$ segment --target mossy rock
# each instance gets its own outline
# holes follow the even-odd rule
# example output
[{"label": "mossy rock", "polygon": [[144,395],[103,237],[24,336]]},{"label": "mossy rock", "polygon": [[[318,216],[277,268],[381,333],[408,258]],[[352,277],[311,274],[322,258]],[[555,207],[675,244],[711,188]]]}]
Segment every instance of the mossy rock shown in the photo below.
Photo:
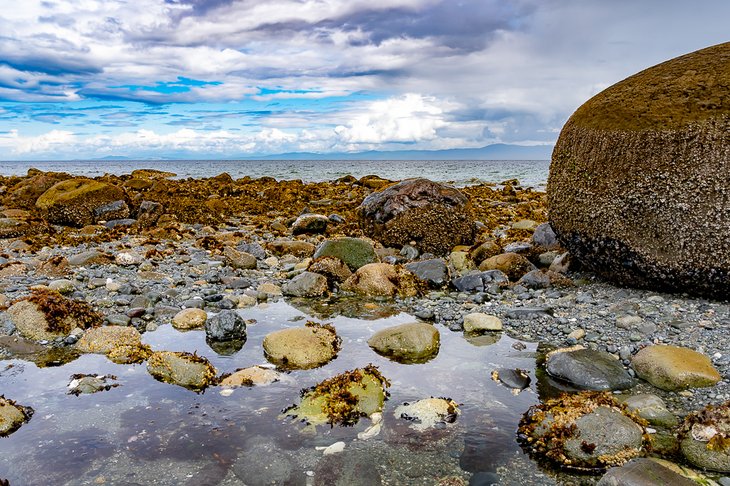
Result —
[{"label": "mossy rock", "polygon": [[76,345],[77,350],[84,353],[109,354],[115,347],[124,346],[141,347],[141,337],[139,332],[134,327],[122,326],[105,326],[87,330]]},{"label": "mossy rock", "polygon": [[400,247],[414,241],[421,252],[428,252],[440,256],[445,256],[457,245],[470,245],[474,242],[475,230],[473,211],[468,198],[459,190],[447,185],[433,182],[426,179],[409,179],[367,196],[358,209],[361,225],[366,234],[379,241],[385,246]]},{"label": "mossy rock", "polygon": [[343,237],[324,241],[317,248],[313,257],[315,260],[327,257],[337,258],[346,264],[351,271],[355,271],[366,264],[378,262],[379,260],[371,242],[365,239],[348,237]]},{"label": "mossy rock", "polygon": [[725,221],[730,208],[730,42],[681,56],[638,73],[598,94],[578,109],[564,126],[553,153],[548,186],[550,223],[560,241],[580,262],[609,280],[625,285],[727,298],[730,294],[730,229]]},{"label": "mossy rock", "polygon": [[155,378],[160,381],[181,386],[198,392],[215,383],[217,371],[207,359],[190,353],[161,351],[152,353],[147,361],[147,371]]},{"label": "mossy rock", "polygon": [[363,416],[370,416],[376,412],[381,412],[386,398],[386,389],[391,385],[380,373],[376,367],[370,365],[366,367],[346,372],[324,381],[308,390],[302,390],[302,398],[299,405],[293,406],[286,410],[285,415],[304,421],[311,425],[333,424],[344,425],[353,425]]},{"label": "mossy rock", "polygon": [[[55,224],[70,225],[79,227],[95,223],[98,218],[95,212],[102,207],[118,201],[122,201],[126,198],[124,191],[118,187],[107,183],[85,178],[75,178],[60,182],[52,186],[37,199],[35,205],[47,221]],[[115,214],[115,218],[120,217],[126,217]]]}]

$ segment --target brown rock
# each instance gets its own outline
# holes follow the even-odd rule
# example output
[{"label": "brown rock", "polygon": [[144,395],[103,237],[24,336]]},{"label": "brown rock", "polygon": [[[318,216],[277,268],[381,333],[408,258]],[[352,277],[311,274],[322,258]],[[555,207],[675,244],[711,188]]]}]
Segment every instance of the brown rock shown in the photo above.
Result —
[{"label": "brown rock", "polygon": [[333,328],[315,325],[308,325],[305,327],[284,329],[270,333],[264,338],[263,346],[267,359],[273,363],[289,369],[309,369],[323,365],[335,357],[340,347],[340,340]]},{"label": "brown rock", "polygon": [[525,257],[516,253],[504,253],[487,259],[482,262],[479,267],[480,271],[499,270],[506,274],[511,281],[518,281],[522,276],[531,271],[536,270],[536,267]]},{"label": "brown rock", "polygon": [[289,254],[299,257],[311,257],[315,251],[315,245],[307,242],[295,240],[274,240],[276,241],[270,242],[266,245],[267,249],[277,256]]},{"label": "brown rock", "polygon": [[182,310],[175,315],[172,320],[172,325],[177,329],[186,330],[200,328],[204,326],[207,319],[207,314],[204,310],[196,308],[188,308]]},{"label": "brown rock", "polygon": [[118,346],[130,346],[137,347],[141,346],[141,338],[139,333],[134,327],[120,326],[104,326],[87,330],[78,342],[76,346],[77,350],[83,353],[108,354],[113,349]]},{"label": "brown rock", "polygon": [[672,391],[693,387],[711,387],[721,380],[721,376],[713,366],[708,357],[690,349],[675,346],[659,345],[652,345],[641,350],[632,358],[632,366],[639,377],[664,390]]},{"label": "brown rock", "polygon": [[[97,222],[100,219],[110,219],[123,218],[130,213],[124,202],[125,195],[123,190],[113,185],[86,178],[76,178],[59,182],[50,188],[39,197],[35,204],[45,219],[54,224],[67,224],[79,227]],[[123,203],[118,210],[108,206],[118,202]]]},{"label": "brown rock", "polygon": [[385,296],[392,297],[396,295],[403,296],[414,296],[418,294],[422,285],[414,275],[402,267],[383,263],[371,263],[361,267],[349,278],[341,285],[342,290],[349,291],[368,296]]}]

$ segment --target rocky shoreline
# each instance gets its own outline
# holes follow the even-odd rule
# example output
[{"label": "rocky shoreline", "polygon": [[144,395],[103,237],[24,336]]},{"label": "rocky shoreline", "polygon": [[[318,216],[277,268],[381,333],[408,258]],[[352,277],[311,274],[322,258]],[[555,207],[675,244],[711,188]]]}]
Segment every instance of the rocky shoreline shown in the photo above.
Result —
[{"label": "rocky shoreline", "polygon": [[[235,311],[282,298],[321,321],[339,315],[362,317],[407,312],[423,323],[369,346],[396,361],[416,363],[433,358],[439,345],[424,326],[483,340],[500,331],[519,341],[538,343],[540,357],[557,348],[572,359],[565,377],[547,357],[550,388],[537,384],[541,400],[553,398],[556,390],[607,390],[622,398],[645,393],[660,397],[677,423],[670,427],[651,426],[671,437],[682,418],[709,405],[719,405],[730,400],[730,356],[726,345],[730,308],[727,302],[613,286],[574,264],[547,224],[546,194],[522,187],[516,180],[458,190],[421,180],[397,183],[372,176],[317,183],[246,178],[234,180],[226,174],[203,180],[171,180],[168,174],[147,170],[127,175],[88,179],[31,170],[26,177],[0,177],[3,217],[0,221],[0,358],[31,361],[40,367],[68,362],[82,353],[101,353],[118,363],[145,363],[155,378],[197,390],[229,377],[217,375],[237,371],[209,369],[203,358],[153,352],[141,345],[138,336],[170,322],[176,329],[205,329],[209,346],[221,355],[245,350],[246,324]],[[268,359],[282,371],[318,367],[336,356],[339,346],[328,329],[304,326],[297,336],[274,336],[264,346]],[[637,353],[670,345],[688,349],[704,357],[697,375],[674,362],[669,366],[673,386],[650,385],[652,371],[637,365]],[[614,371],[584,367],[599,361],[595,354],[582,359],[576,345],[613,360],[630,385],[616,386]],[[261,371],[249,371],[236,379],[245,386],[277,378]],[[180,377],[175,360],[200,364],[202,371]],[[93,391],[108,390],[112,382],[78,379]],[[314,339],[315,343],[300,353],[291,348]],[[95,338],[96,330],[107,328],[115,332]],[[344,417],[378,414],[377,408]],[[607,372],[608,387],[595,388]],[[27,421],[32,412],[16,415]],[[718,480],[723,472],[707,473]],[[1,390],[10,400],[12,390]]]}]

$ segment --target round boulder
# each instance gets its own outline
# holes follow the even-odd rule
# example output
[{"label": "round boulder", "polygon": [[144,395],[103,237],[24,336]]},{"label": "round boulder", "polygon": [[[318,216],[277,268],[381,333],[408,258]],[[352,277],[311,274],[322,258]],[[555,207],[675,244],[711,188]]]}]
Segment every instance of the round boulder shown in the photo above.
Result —
[{"label": "round boulder", "polygon": [[730,68],[730,43],[724,43],[676,58],[645,70],[616,84],[589,100],[574,113],[563,128],[553,153],[547,190],[551,226],[562,244],[582,263],[604,277],[620,284],[727,298],[730,294],[730,228],[726,223],[730,207]]},{"label": "round boulder", "polygon": [[335,331],[331,326],[308,323],[305,327],[285,329],[268,334],[264,339],[263,346],[267,359],[273,363],[288,369],[310,369],[323,365],[335,357],[340,348],[340,340]]},{"label": "round boulder", "polygon": [[440,335],[437,329],[431,324],[419,322],[415,322],[395,326],[378,331],[368,340],[368,345],[380,354],[402,363],[424,363],[437,355],[440,347]]},{"label": "round boulder", "polygon": [[190,353],[161,351],[152,353],[147,362],[147,371],[155,378],[161,381],[181,386],[195,391],[201,390],[214,383],[217,371],[207,359]]},{"label": "round boulder", "polygon": [[652,345],[642,349],[632,358],[632,366],[638,376],[655,386],[664,390],[671,391],[679,390],[691,387],[710,387],[720,381],[722,377],[712,364],[708,357],[691,349],[682,347],[663,345]]},{"label": "round boulder", "polygon": [[422,178],[403,181],[366,197],[359,208],[360,223],[366,233],[386,246],[401,247],[414,240],[419,251],[442,256],[446,255],[457,245],[472,245],[475,234],[475,226],[471,206],[467,197],[460,191],[450,186],[433,182]]}]

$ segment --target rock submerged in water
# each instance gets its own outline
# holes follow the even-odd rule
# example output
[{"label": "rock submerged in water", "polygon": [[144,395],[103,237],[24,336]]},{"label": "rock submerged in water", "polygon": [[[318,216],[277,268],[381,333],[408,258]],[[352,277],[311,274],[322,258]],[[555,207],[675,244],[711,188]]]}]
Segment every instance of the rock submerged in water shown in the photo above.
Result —
[{"label": "rock submerged in water", "polygon": [[537,457],[548,459],[559,466],[581,470],[602,470],[612,466],[619,466],[634,458],[641,456],[644,452],[643,436],[645,423],[642,419],[627,411],[625,406],[608,392],[582,392],[575,394],[566,394],[530,408],[523,417],[518,430],[520,439],[524,447]]},{"label": "rock submerged in water", "polygon": [[354,425],[363,416],[368,417],[377,412],[381,412],[386,398],[386,390],[390,385],[375,366],[370,365],[364,368],[348,371],[328,379],[309,389],[302,390],[302,398],[299,404],[284,410],[284,415],[305,421],[311,425]]},{"label": "rock submerged in water", "polygon": [[403,363],[424,363],[437,355],[440,347],[440,335],[438,330],[431,324],[420,322],[414,322],[390,327],[376,332],[366,343],[378,353],[388,357],[395,361]]},{"label": "rock submerged in water", "polygon": [[15,431],[26,422],[30,420],[34,412],[32,408],[18,405],[13,401],[6,398],[2,395],[0,395],[0,437],[4,437]]},{"label": "rock submerged in water", "polygon": [[155,378],[160,381],[181,386],[196,391],[202,390],[215,382],[217,371],[207,359],[187,352],[158,351],[151,354],[147,361],[147,371]]},{"label": "rock submerged in water", "polygon": [[676,58],[645,70],[618,83],[595,96],[578,109],[564,126],[554,150],[547,188],[550,222],[561,243],[582,263],[609,280],[625,285],[680,291],[723,298],[730,296],[730,227],[725,223],[730,207],[730,76],[730,43],[724,43]]},{"label": "rock submerged in water", "polygon": [[384,246],[401,247],[415,240],[418,251],[432,253],[438,256],[446,255],[457,245],[472,245],[475,234],[474,218],[468,198],[460,191],[450,186],[437,183],[422,178],[405,180],[381,191],[373,193],[364,199],[359,209],[360,222],[366,234],[381,242]]},{"label": "rock submerged in water", "polygon": [[694,387],[711,387],[721,380],[721,376],[712,364],[708,357],[693,350],[681,347],[664,345],[652,345],[641,350],[633,358],[631,364],[638,376],[655,386],[664,390],[671,391]]},{"label": "rock submerged in water", "polygon": [[580,389],[587,390],[604,391],[621,390],[632,388],[636,383],[624,368],[620,362],[608,353],[589,349],[581,349],[572,351],[552,352],[546,360],[546,370],[550,376],[566,382]]},{"label": "rock submerged in water", "polygon": [[420,432],[434,427],[438,424],[449,424],[455,422],[460,412],[456,402],[447,398],[432,398],[422,399],[412,403],[405,403],[397,407],[394,412],[395,417],[411,421],[411,428]]},{"label": "rock submerged in water", "polygon": [[318,367],[328,362],[334,358],[339,350],[341,341],[333,327],[310,322],[305,327],[291,328],[270,333],[264,338],[263,347],[267,359],[273,363],[286,369],[309,369]]}]

